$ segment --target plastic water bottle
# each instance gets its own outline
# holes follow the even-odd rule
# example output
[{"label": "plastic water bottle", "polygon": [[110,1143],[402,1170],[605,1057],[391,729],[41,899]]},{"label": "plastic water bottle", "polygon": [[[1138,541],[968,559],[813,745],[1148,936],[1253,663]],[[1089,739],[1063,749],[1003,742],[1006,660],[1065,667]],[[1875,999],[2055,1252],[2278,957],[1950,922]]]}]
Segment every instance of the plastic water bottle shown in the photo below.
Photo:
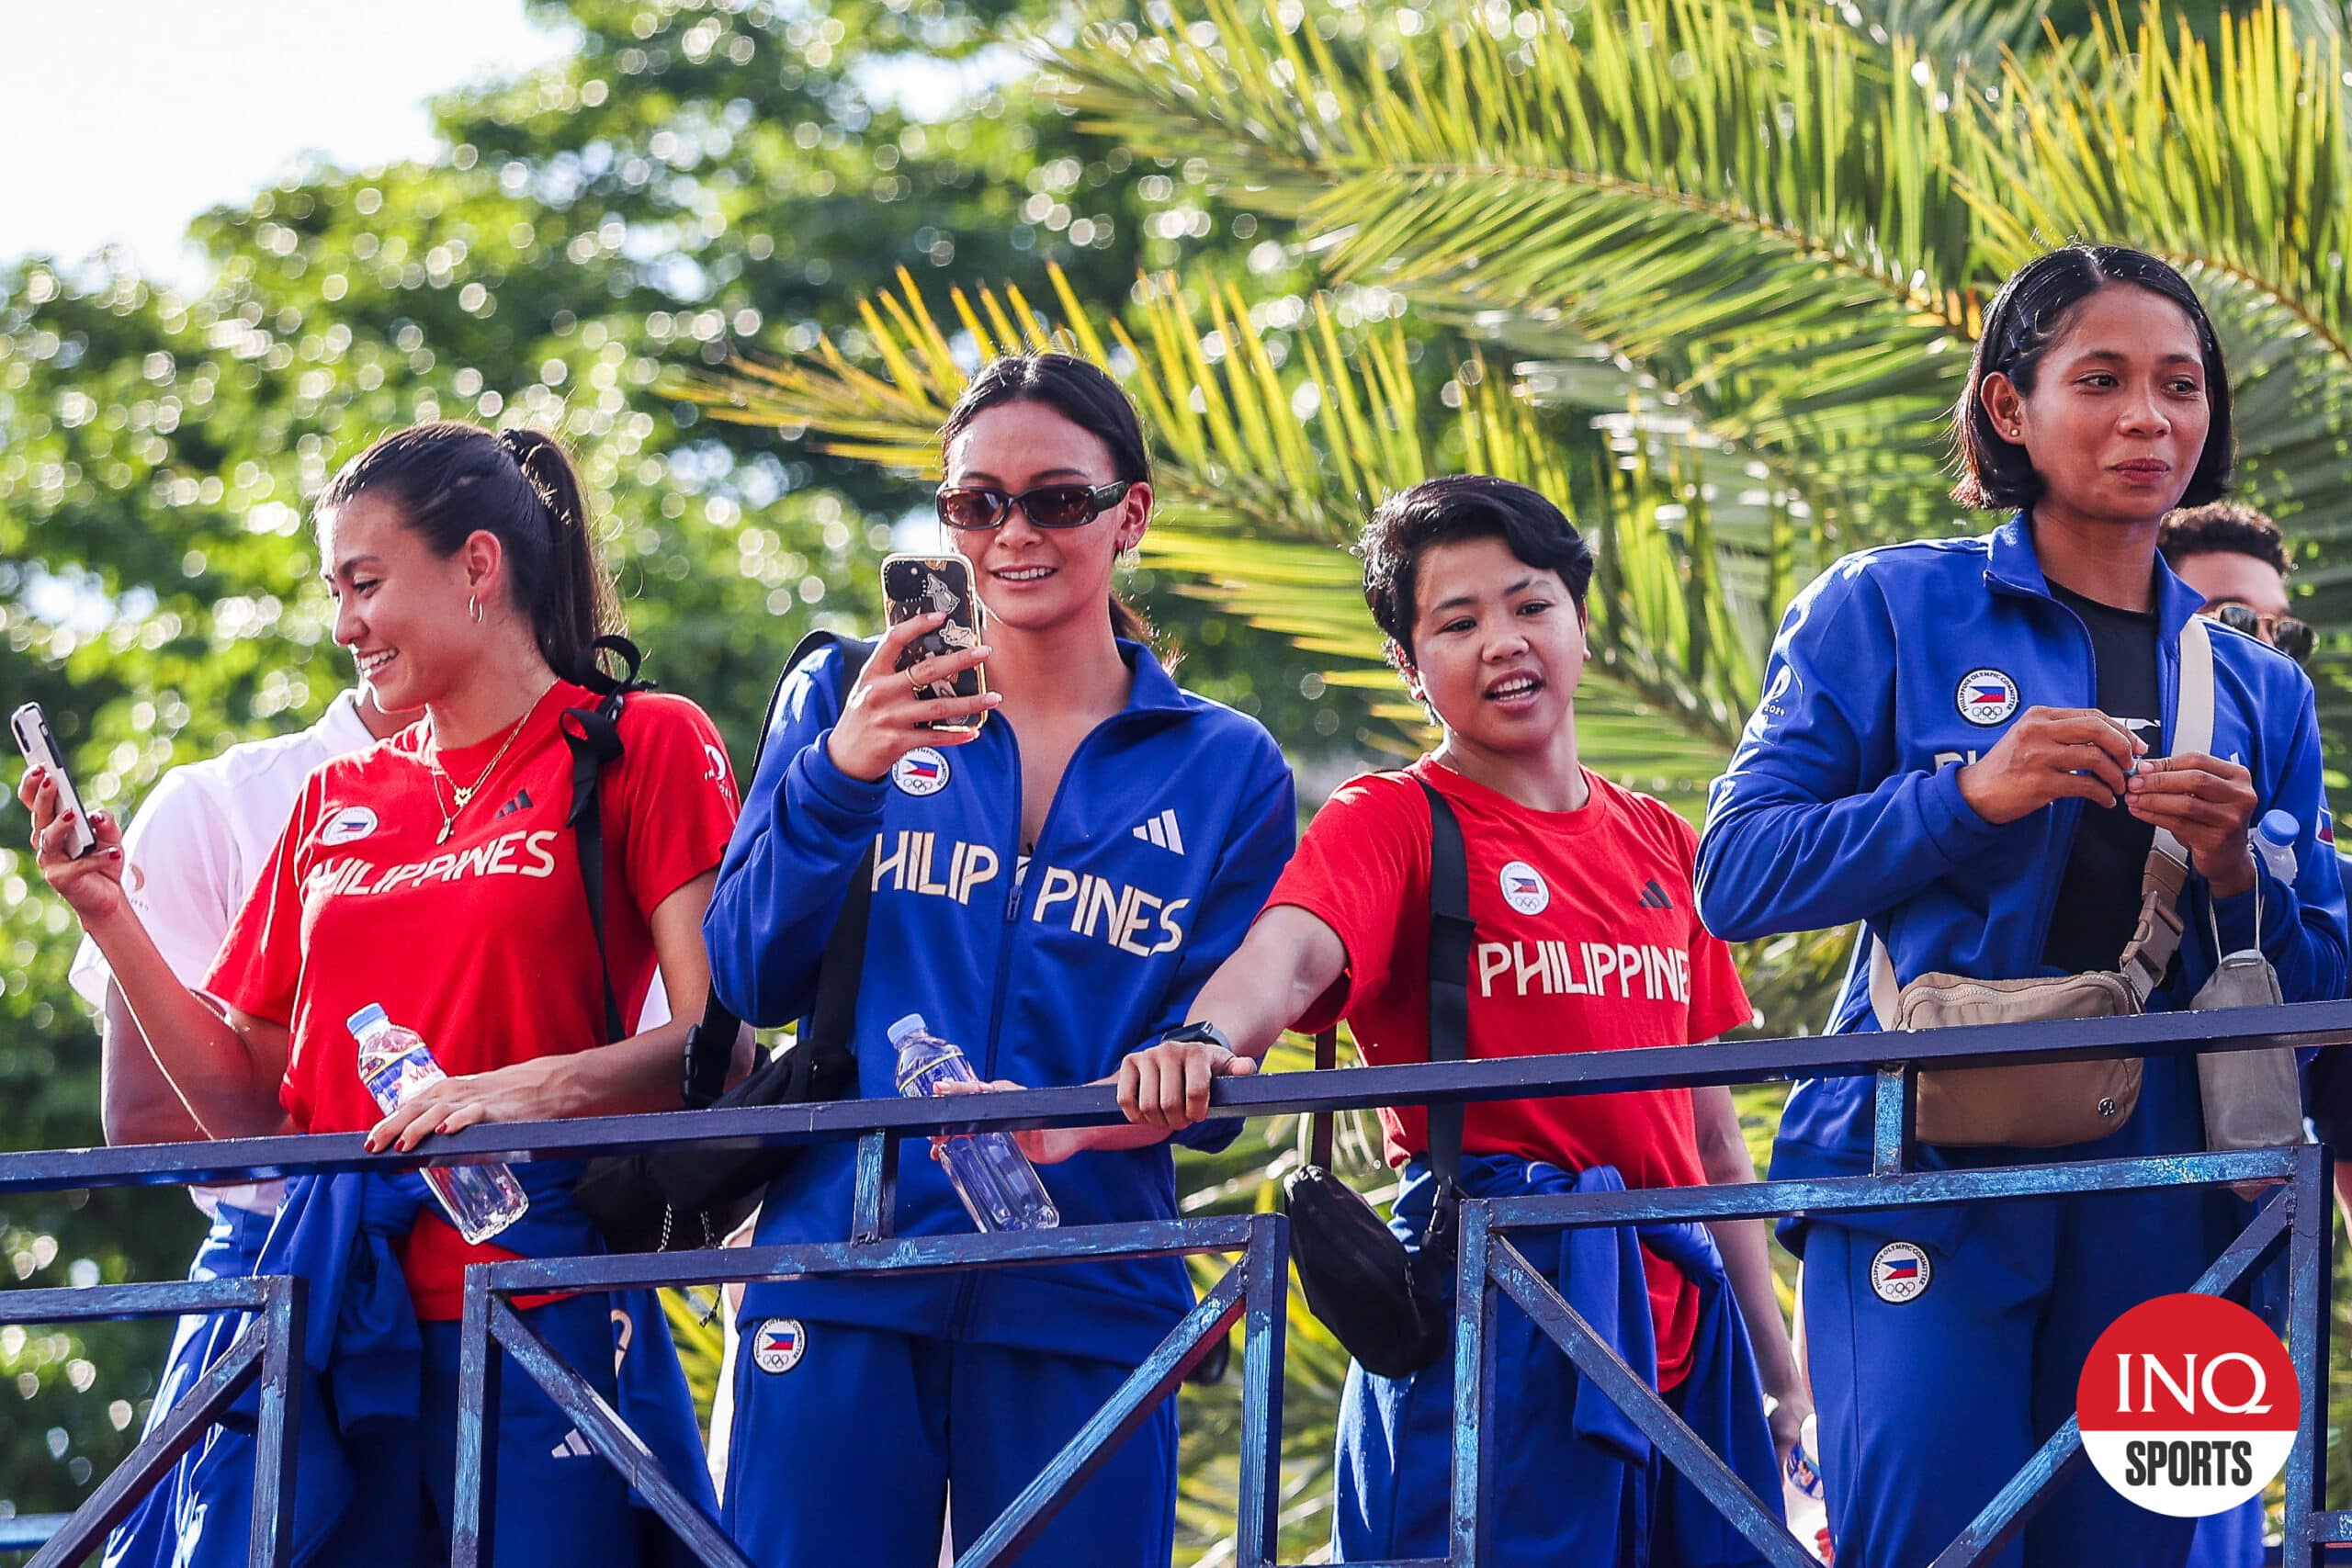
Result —
[{"label": "plastic water bottle", "polygon": [[[1011,1135],[1001,1133],[983,1133],[946,1137],[939,1146],[945,1173],[977,1226],[983,1232],[1028,1231],[1057,1227],[1060,1217],[1036,1172]],[[888,1037],[898,1052],[897,1082],[900,1094],[912,1098],[930,1097],[942,1083],[980,1081],[960,1047],[931,1034],[921,1014],[910,1014],[888,1027]]]},{"label": "plastic water bottle", "polygon": [[1792,1535],[1823,1563],[1832,1563],[1835,1558],[1827,1523],[1824,1489],[1817,1459],[1817,1421],[1808,1415],[1801,1428],[1799,1441],[1785,1459],[1782,1469],[1784,1516]]},{"label": "plastic water bottle", "polygon": [[2300,835],[2300,824],[2292,814],[2283,809],[2274,808],[2264,814],[2252,835],[2253,846],[2268,870],[2281,882],[2292,883],[2297,874],[2298,864],[2294,846]]},{"label": "plastic water bottle", "polygon": [[[346,1023],[359,1043],[358,1072],[380,1109],[388,1114],[416,1091],[447,1077],[424,1040],[413,1032],[390,1021],[381,1006],[371,1003],[352,1014]],[[467,1243],[480,1245],[499,1234],[526,1213],[528,1197],[509,1168],[503,1163],[429,1168],[420,1172]]]}]

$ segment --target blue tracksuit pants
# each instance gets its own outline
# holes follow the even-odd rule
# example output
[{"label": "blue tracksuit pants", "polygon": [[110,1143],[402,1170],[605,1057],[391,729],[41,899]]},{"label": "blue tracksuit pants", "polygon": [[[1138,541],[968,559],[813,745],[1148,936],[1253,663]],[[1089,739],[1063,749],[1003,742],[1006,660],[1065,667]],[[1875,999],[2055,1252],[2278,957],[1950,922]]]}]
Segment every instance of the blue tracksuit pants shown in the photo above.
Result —
[{"label": "blue tracksuit pants", "polygon": [[[1839,1568],[1916,1568],[1942,1551],[2075,1410],[2077,1382],[2091,1344],[2125,1309],[2155,1296],[2187,1289],[2210,1262],[2207,1195],[2180,1190],[2038,1199],[1807,1221],[1804,1285],[1812,1386],[1819,1413],[1822,1470]],[[2195,1522],[2154,1514],[2124,1500],[2086,1467],[2066,1483],[1995,1562],[1996,1568],[2180,1568]],[[1872,1282],[1872,1259],[1894,1241],[1922,1248],[1928,1263],[1926,1289],[1890,1302]]]},{"label": "blue tracksuit pants", "polygon": [[2266,1519],[2263,1500],[2258,1497],[2223,1513],[2197,1520],[2188,1568],[2262,1568],[2265,1559],[2264,1533]]},{"label": "blue tracksuit pants", "polygon": [[[298,1562],[309,1566],[365,1562],[382,1568],[422,1568],[448,1561],[458,1428],[458,1324],[421,1324],[419,1418],[346,1430],[337,1443],[323,1445],[311,1425],[332,1422],[332,1413],[315,1403],[306,1412],[297,1495],[306,1502],[324,1491],[342,1498],[321,1533],[301,1528],[310,1511],[298,1502]],[[628,1481],[571,1435],[571,1424],[521,1368],[509,1364],[500,1381],[493,1540],[500,1563],[638,1568],[665,1562],[674,1544],[652,1516],[630,1506]],[[186,1520],[179,1547],[189,1568],[242,1568],[247,1558],[253,1448],[249,1442],[218,1445],[219,1456],[238,1465],[234,1474],[214,1463],[198,1469],[198,1489],[210,1508]],[[605,1296],[586,1294],[524,1311],[519,1316],[611,1401],[616,1400],[613,1332]]]},{"label": "blue tracksuit pants", "polygon": [[[763,1370],[759,1322],[747,1322],[736,1369],[736,1400],[723,1520],[760,1568],[936,1568],[949,1509],[957,1551],[972,1544],[1114,1393],[1132,1370],[1115,1363],[818,1322],[796,1323],[801,1351],[787,1368]],[[1173,1399],[1161,1404],[1057,1514],[1019,1562],[1060,1568],[1166,1568],[1173,1549],[1177,1427]]]},{"label": "blue tracksuit pants", "polygon": [[[1514,1568],[1754,1568],[1765,1560],[1687,1486],[1626,1415],[1578,1376],[1566,1353],[1507,1297],[1498,1302],[1491,1330],[1495,1364],[1493,1416],[1485,1424],[1488,1552]],[[1351,1362],[1340,1410],[1332,1560],[1388,1562],[1447,1556],[1454,1391],[1451,1354],[1404,1380],[1374,1376]],[[1665,1224],[1645,1228],[1646,1242],[1698,1285],[1702,1304],[1689,1374],[1666,1398],[1768,1505],[1779,1484],[1750,1344],[1712,1240],[1699,1225]],[[1510,1241],[1641,1378],[1655,1383],[1657,1360],[1646,1272],[1634,1235],[1624,1230],[1515,1233]],[[1609,1166],[1573,1175],[1552,1166],[1498,1156],[1470,1156],[1463,1161],[1463,1187],[1470,1197],[1623,1191],[1622,1177]],[[1436,1190],[1424,1164],[1414,1162],[1390,1224],[1417,1250]]]},{"label": "blue tracksuit pants", "polygon": [[[140,1501],[107,1540],[104,1568],[167,1568],[174,1562],[175,1540],[185,1521],[199,1529],[210,1508],[250,1509],[251,1482],[250,1450],[240,1448],[236,1460],[212,1466],[210,1497],[191,1485],[191,1475],[216,1435],[209,1431]],[[250,1277],[272,1217],[223,1203],[187,1271],[189,1280],[235,1280]],[[180,1318],[143,1430],[151,1433],[208,1369],[216,1352],[225,1351],[232,1336],[217,1333],[208,1316]]]}]

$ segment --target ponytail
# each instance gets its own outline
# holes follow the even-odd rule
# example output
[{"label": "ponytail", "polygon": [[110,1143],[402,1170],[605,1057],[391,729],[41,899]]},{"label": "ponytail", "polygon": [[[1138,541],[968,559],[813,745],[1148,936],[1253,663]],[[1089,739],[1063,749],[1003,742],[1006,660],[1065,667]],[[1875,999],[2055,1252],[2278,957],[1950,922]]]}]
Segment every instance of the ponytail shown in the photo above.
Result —
[{"label": "ponytail", "polygon": [[[1109,615],[1114,637],[1141,643],[1148,648],[1157,648],[1158,630],[1149,620],[1127,602],[1114,590],[1109,597]],[[1163,656],[1163,662],[1172,669],[1175,660],[1174,655]]]},{"label": "ponytail", "polygon": [[589,669],[594,638],[620,629],[616,597],[598,560],[588,522],[584,495],[577,471],[560,444],[542,432],[514,425],[500,431],[497,439],[544,507],[550,529],[547,570],[528,607],[536,640],[552,670],[574,680]]},{"label": "ponytail", "polygon": [[477,530],[492,532],[504,550],[513,606],[528,620],[537,649],[557,676],[577,682],[591,671],[594,638],[622,629],[616,597],[594,553],[581,480],[560,444],[541,432],[514,426],[497,433],[463,422],[435,422],[412,427],[379,440],[340,471],[317,499],[316,511],[329,513],[367,493],[387,499],[435,554],[447,559]]}]

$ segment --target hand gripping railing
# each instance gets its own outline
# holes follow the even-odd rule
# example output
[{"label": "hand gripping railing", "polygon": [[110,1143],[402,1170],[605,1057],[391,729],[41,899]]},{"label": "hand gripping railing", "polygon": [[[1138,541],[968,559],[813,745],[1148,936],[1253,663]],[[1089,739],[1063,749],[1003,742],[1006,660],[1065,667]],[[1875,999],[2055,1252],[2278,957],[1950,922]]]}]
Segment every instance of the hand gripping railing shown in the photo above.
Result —
[{"label": "hand gripping railing", "polygon": [[[1937,1171],[1910,1169],[1912,1078],[1920,1068],[2352,1043],[2352,1002],[1905,1033],[1832,1036],[1218,1079],[1212,1099],[1220,1114],[1255,1116],[1853,1075],[1877,1076],[1876,1145],[1871,1177],[1492,1200],[1464,1204],[1458,1301],[1478,1307],[1457,1314],[1451,1568],[1488,1565],[1483,1457],[1493,1397],[1489,1338],[1499,1296],[1517,1303],[1773,1563],[1796,1568],[1811,1561],[1778,1520],[1523,1259],[1511,1234],[1639,1222],[1826,1213],[2223,1183],[2286,1184],[2196,1285],[2226,1292],[2286,1247],[2290,1260],[2290,1349],[2302,1390],[2303,1424],[2288,1466],[2286,1563],[2312,1568],[2324,1543],[2352,1541],[2352,1517],[2323,1508],[2331,1221],[2326,1153],[2306,1148]],[[739,1550],[655,1468],[635,1433],[510,1307],[514,1293],[1237,1251],[1243,1257],[958,1563],[964,1568],[1011,1561],[1237,1318],[1246,1318],[1240,1502],[1234,1560],[1241,1568],[1271,1568],[1276,1554],[1286,1223],[1277,1215],[1208,1217],[1010,1235],[896,1238],[892,1233],[898,1144],[908,1136],[1104,1124],[1119,1119],[1111,1089],[1092,1087],[1001,1092],[953,1101],[878,1100],[473,1127],[411,1156],[367,1155],[357,1135],[292,1136],[205,1144],[0,1155],[0,1191],[237,1179],[322,1171],[577,1157],[616,1150],[859,1141],[852,1240],[839,1244],[497,1263],[468,1270],[460,1366],[464,1410],[458,1461],[457,1562],[487,1563],[496,1446],[489,1427],[503,1351],[547,1391],[596,1450],[622,1470],[705,1562],[743,1564]],[[2000,1551],[2084,1457],[2070,1421],[1936,1561],[1935,1568],[1977,1563]],[[179,1408],[74,1517],[76,1541],[170,1463],[158,1440],[184,1437],[220,1406]],[[121,1293],[173,1288],[117,1286],[76,1292],[0,1292],[0,1322],[136,1314]],[[288,1284],[250,1280],[254,1290],[283,1290],[266,1344],[298,1345],[276,1321],[300,1305]],[[272,1561],[257,1528],[254,1562]],[[43,1561],[71,1561],[61,1540]]]}]

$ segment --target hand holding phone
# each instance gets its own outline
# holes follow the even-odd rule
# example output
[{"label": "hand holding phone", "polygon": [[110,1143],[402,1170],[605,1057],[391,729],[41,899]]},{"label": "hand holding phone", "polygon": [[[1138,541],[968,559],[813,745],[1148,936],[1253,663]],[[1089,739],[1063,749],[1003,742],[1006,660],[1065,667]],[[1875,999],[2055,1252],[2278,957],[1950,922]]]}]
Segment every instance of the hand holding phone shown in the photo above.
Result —
[{"label": "hand holding phone", "polygon": [[64,765],[40,705],[27,702],[11,715],[11,727],[18,747],[29,767],[40,769],[58,791],[61,812],[72,814],[71,837],[68,852],[71,858],[81,859],[97,846],[97,840],[70,774]]},{"label": "hand holding phone", "polygon": [[[969,563],[956,555],[894,554],[885,558],[881,568],[887,621],[894,626],[924,615],[944,615],[941,625],[914,637],[900,653],[896,669],[904,673],[922,662],[978,649],[980,642],[979,607],[973,591]],[[975,662],[922,683],[916,694],[926,699],[950,702],[979,697],[988,691],[984,666]],[[936,730],[974,731],[986,720],[985,709],[926,720],[922,727]]]},{"label": "hand holding phone", "polygon": [[[890,625],[855,682],[850,687],[824,748],[832,764],[850,777],[871,782],[883,779],[901,759],[920,750],[957,746],[976,738],[987,712],[1001,701],[999,694],[986,690],[978,669],[990,649],[975,639],[967,646],[942,635],[954,615],[952,609],[930,609],[912,579],[899,578],[909,592],[890,604]],[[886,587],[894,581],[886,570]]]}]

